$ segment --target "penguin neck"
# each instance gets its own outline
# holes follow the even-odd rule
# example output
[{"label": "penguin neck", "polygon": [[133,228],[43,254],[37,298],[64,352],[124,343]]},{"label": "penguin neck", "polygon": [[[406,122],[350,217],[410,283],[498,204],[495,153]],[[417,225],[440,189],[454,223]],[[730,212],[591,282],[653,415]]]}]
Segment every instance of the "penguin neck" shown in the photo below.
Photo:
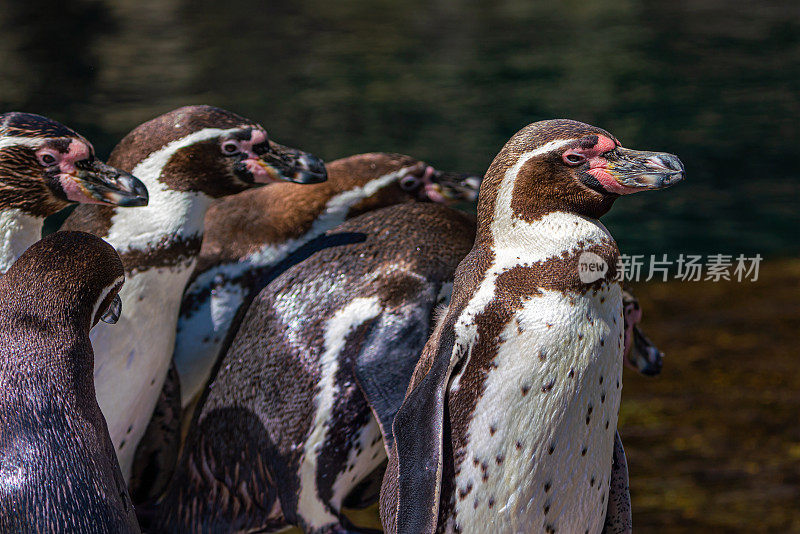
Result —
[{"label": "penguin neck", "polygon": [[161,179],[161,169],[152,169],[147,165],[149,158],[132,169],[135,174],[147,187],[149,194],[149,202],[147,206],[134,209],[116,209],[105,238],[119,253],[125,265],[126,275],[131,276],[158,266],[190,271],[199,252],[203,235],[205,214],[212,202],[211,198],[200,192],[174,190],[165,185],[166,180]]},{"label": "penguin neck", "polygon": [[[410,167],[404,167],[396,171],[387,173],[365,182],[341,179],[333,180],[317,185],[276,184],[272,186],[245,193],[262,205],[258,208],[254,207],[246,212],[248,235],[237,236],[240,240],[253,239],[253,245],[247,253],[234,255],[223,260],[237,262],[247,259],[257,265],[266,265],[279,261],[297,247],[339,225],[350,216],[351,210],[397,181],[409,171]],[[380,205],[391,205],[390,200]]]},{"label": "penguin neck", "polygon": [[131,252],[145,252],[158,247],[165,248],[171,244],[202,239],[205,213],[211,203],[211,199],[202,193],[194,192],[180,192],[166,188],[162,183],[149,181],[141,178],[146,184],[151,198],[147,206],[134,209],[118,209],[112,219],[106,240],[115,247],[121,255]]},{"label": "penguin neck", "polygon": [[0,275],[6,272],[24,251],[40,239],[44,221],[43,217],[36,217],[18,209],[1,209],[0,214]]},{"label": "penguin neck", "polygon": [[547,199],[539,199],[537,209],[537,217],[532,219],[521,218],[513,206],[516,181],[519,171],[530,158],[535,156],[539,151],[533,151],[519,158],[514,165],[503,167],[495,163],[487,175],[487,181],[493,181],[499,184],[493,194],[482,195],[478,208],[478,228],[475,246],[497,254],[508,251],[518,254],[517,260],[524,258],[535,261],[542,261],[548,257],[571,251],[580,240],[588,243],[603,240],[613,240],[609,232],[599,220],[576,213],[556,201],[548,203]]}]

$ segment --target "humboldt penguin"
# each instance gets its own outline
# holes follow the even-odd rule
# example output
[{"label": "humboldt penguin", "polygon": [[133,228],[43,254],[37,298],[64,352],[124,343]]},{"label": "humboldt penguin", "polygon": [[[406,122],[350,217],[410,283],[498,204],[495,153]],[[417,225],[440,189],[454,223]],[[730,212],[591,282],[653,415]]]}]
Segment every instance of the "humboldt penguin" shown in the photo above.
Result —
[{"label": "humboldt penguin", "polygon": [[432,311],[449,293],[453,270],[471,246],[475,228],[471,216],[435,203],[408,203],[372,211],[346,221],[297,252],[305,259],[278,275],[254,300],[196,411],[175,475],[161,503],[156,531],[168,532],[189,531],[278,530],[290,524],[301,526],[306,532],[342,532],[355,530],[340,513],[345,496],[385,460],[386,454],[379,424],[357,382],[356,367],[369,367],[387,386],[387,397],[376,401],[383,413],[399,407],[405,389],[392,384],[407,383],[426,339]]},{"label": "humboldt penguin", "polygon": [[29,113],[10,112],[0,114],[0,276],[31,245],[40,239],[45,218],[73,203],[94,203],[124,206],[141,206],[147,203],[147,190],[141,182],[129,174],[107,165],[95,157],[94,148],[86,139],[65,126],[45,117]]},{"label": "humboldt penguin", "polygon": [[493,161],[482,184],[478,207],[478,232],[472,249],[456,271],[451,304],[426,344],[401,407],[393,421],[394,440],[381,492],[381,516],[385,531],[404,533],[463,532],[600,532],[606,523],[620,395],[624,337],[621,287],[616,277],[617,245],[599,219],[620,195],[670,186],[684,178],[684,167],[673,154],[629,150],[607,131],[572,120],[550,120],[531,124],[514,135]]},{"label": "humboldt penguin", "polygon": [[0,281],[0,405],[0,531],[19,533],[59,532],[130,533],[139,532],[132,504],[114,452],[105,421],[96,400],[93,382],[93,352],[88,333],[99,320],[114,322],[119,316],[120,306],[117,294],[124,281],[123,265],[114,249],[97,237],[82,232],[57,232],[46,237],[29,248],[11,267]]},{"label": "humboldt penguin", "polygon": [[639,324],[642,319],[642,311],[638,299],[628,290],[623,290],[622,294],[624,325],[625,330],[624,357],[625,365],[634,370],[647,376],[654,376],[659,374],[663,366],[663,354],[643,333]]},{"label": "humboldt penguin", "polygon": [[[168,531],[199,528],[201,524],[223,528],[281,528],[288,522],[316,531],[350,528],[340,513],[342,503],[355,508],[376,499],[386,457],[380,433],[390,441],[391,419],[401,403],[412,372],[427,337],[435,307],[448,305],[454,269],[474,242],[474,225],[470,220],[430,206],[399,206],[358,217],[331,231],[291,258],[303,260],[270,283],[251,307],[247,319],[224,360],[189,435],[180,470],[161,508],[160,528]],[[329,318],[344,313],[343,319],[376,293],[395,296],[378,302],[374,317],[365,321],[370,334],[349,337],[344,347],[325,348],[337,338],[331,338]],[[241,476],[231,477],[225,473],[249,473],[252,467],[257,472],[250,481],[267,501],[271,492],[280,495],[280,504],[261,502],[260,508],[272,510],[272,516],[246,517],[252,505],[247,485],[236,489]],[[236,450],[251,449],[259,453],[229,456],[224,450],[233,439]],[[628,497],[623,454],[619,468],[622,497]],[[235,495],[220,508],[210,495]],[[277,384],[274,391],[258,393],[263,384]],[[385,275],[402,265],[402,275]],[[454,253],[438,254],[437,247],[446,250],[456,249]],[[212,471],[196,470],[206,465],[215,466]],[[351,336],[346,328],[335,336]],[[302,501],[296,493],[302,488]]]},{"label": "humboldt penguin", "polygon": [[462,202],[470,203],[476,201],[480,178],[473,175],[442,172],[410,156],[381,153],[369,153],[351,156],[327,163],[328,181],[307,187],[289,183],[280,183],[271,187],[247,191],[216,201],[206,214],[204,239],[195,271],[185,293],[178,322],[174,355],[184,407],[199,394],[206,382],[228,332],[238,326],[234,320],[240,308],[251,300],[269,278],[278,275],[273,268],[301,246],[351,217],[389,205],[415,201],[431,201],[443,203]]},{"label": "humboldt penguin", "polygon": [[326,175],[323,163],[314,156],[273,143],[259,124],[228,111],[210,106],[189,106],[177,109],[142,124],[126,136],[112,152],[109,161],[139,177],[146,184],[150,194],[149,206],[135,210],[117,210],[111,207],[79,206],[65,222],[63,229],[88,231],[107,240],[120,253],[128,282],[120,294],[127,312],[113,330],[101,325],[92,332],[92,342],[96,350],[95,375],[98,402],[105,416],[123,474],[128,481],[135,450],[151,418],[171,361],[181,297],[195,264],[202,240],[205,213],[214,199],[280,180],[310,183],[324,181]]}]

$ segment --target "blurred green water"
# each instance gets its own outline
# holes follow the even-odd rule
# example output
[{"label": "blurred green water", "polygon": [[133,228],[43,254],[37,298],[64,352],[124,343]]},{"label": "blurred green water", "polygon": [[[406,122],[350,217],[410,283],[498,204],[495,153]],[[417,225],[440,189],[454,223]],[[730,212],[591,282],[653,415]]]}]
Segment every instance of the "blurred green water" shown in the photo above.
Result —
[{"label": "blurred green water", "polygon": [[[688,169],[688,180],[671,190],[621,199],[606,221],[625,252],[635,254],[739,252],[797,256],[800,195],[797,146],[800,132],[800,5],[797,0],[568,1],[368,0],[270,2],[161,0],[72,0],[68,2],[0,0],[0,109],[38,112],[59,119],[91,137],[102,156],[132,127],[171,108],[190,103],[213,103],[262,121],[276,140],[315,152],[326,159],[373,150],[406,152],[443,168],[482,172],[507,138],[526,123],[545,118],[570,117],[608,128],[630,147],[665,150],[679,154]],[[630,458],[637,530],[649,532],[800,532],[800,449],[797,356],[797,262],[778,270],[770,260],[760,284],[653,284],[637,288],[645,309],[647,334],[668,354],[663,376],[654,380],[626,374],[621,426]]]},{"label": "blurred green water", "polygon": [[186,103],[212,103],[260,120],[277,140],[312,151],[327,159],[376,149],[409,153],[444,168],[482,172],[509,136],[529,122],[550,117],[570,117],[606,127],[630,146],[676,152],[687,166],[688,180],[669,192],[647,194],[621,201],[607,220],[625,252],[760,252],[766,255],[797,255],[796,229],[800,222],[797,156],[800,110],[800,4],[795,0],[745,1],[701,0],[680,2],[647,0],[585,1],[364,0],[279,2],[147,0],[74,0],[70,2],[0,0],[0,109],[18,109],[50,115],[84,132],[104,155],[129,129],[156,115]]}]

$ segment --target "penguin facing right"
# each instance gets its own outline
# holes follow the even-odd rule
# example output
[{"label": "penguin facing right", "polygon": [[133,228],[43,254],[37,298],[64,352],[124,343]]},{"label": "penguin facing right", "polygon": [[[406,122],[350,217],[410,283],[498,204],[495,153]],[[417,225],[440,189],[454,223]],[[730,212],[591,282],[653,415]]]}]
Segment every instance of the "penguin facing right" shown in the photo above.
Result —
[{"label": "penguin facing right", "polygon": [[403,403],[392,422],[394,441],[381,492],[381,516],[385,531],[412,534],[440,532],[599,532],[604,528],[609,494],[619,481],[612,478],[621,387],[623,344],[622,291],[616,276],[618,247],[599,219],[621,195],[673,185],[684,178],[684,167],[673,154],[629,150],[605,130],[568,119],[532,123],[513,136],[495,158],[482,184],[478,210],[478,231],[472,250],[456,271],[451,305],[426,344]]},{"label": "penguin facing right", "polygon": [[49,118],[29,113],[9,112],[0,114],[0,276],[31,245],[40,239],[45,218],[74,203],[89,203],[132,207],[147,205],[148,193],[144,184],[131,175],[104,163],[95,157],[94,148],[85,138],[69,128]]},{"label": "penguin facing right", "polygon": [[304,244],[351,218],[384,207],[407,202],[474,203],[481,180],[479,176],[441,171],[411,156],[388,153],[364,153],[325,163],[329,180],[319,184],[301,185],[283,182],[269,187],[250,190],[216,200],[205,216],[206,231],[195,270],[184,294],[178,325],[173,356],[180,379],[182,402],[184,407],[201,392],[229,333],[235,333],[238,327],[237,314],[263,286],[263,279],[276,276],[275,267]]},{"label": "penguin facing right", "polygon": [[93,377],[93,352],[88,333],[98,321],[115,322],[120,312],[119,290],[125,281],[122,263],[113,247],[93,235],[79,232],[57,232],[46,237],[29,248],[11,267],[0,282],[0,415],[0,531],[20,533],[60,532],[103,533],[137,533],[139,529],[104,418],[96,401]]}]

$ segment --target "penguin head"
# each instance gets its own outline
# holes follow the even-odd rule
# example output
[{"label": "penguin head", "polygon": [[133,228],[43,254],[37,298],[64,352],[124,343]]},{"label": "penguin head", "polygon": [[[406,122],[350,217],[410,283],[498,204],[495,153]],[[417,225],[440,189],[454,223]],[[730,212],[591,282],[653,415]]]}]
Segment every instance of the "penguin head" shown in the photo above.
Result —
[{"label": "penguin head", "polygon": [[202,105],[179,108],[142,124],[126,136],[112,152],[109,161],[113,164],[145,176],[151,176],[163,187],[177,191],[202,193],[212,198],[218,198],[277,181],[289,181],[299,183],[316,183],[324,181],[327,176],[323,162],[314,155],[283,146],[269,140],[266,130],[259,124],[223,109]]},{"label": "penguin head", "polygon": [[623,360],[626,366],[646,376],[654,376],[659,374],[663,366],[664,354],[643,334],[639,325],[642,319],[642,310],[637,298],[627,290],[622,291],[624,330],[624,337]]},{"label": "penguin head", "polygon": [[563,119],[536,122],[526,126],[510,139],[492,163],[483,184],[481,196],[486,198],[483,206],[494,205],[499,190],[504,189],[506,195],[510,195],[510,209],[515,217],[531,221],[550,211],[564,211],[594,218],[600,217],[608,211],[619,196],[642,191],[665,188],[681,181],[685,173],[683,165],[677,157],[668,153],[632,150],[623,147],[615,137],[603,129],[576,121]]},{"label": "penguin head", "polygon": [[441,171],[423,162],[419,162],[411,167],[400,177],[398,184],[401,189],[418,201],[430,201],[448,205],[463,203],[472,203],[477,200],[481,177],[472,174]]},{"label": "penguin head", "polygon": [[124,272],[122,262],[113,247],[94,235],[82,232],[57,232],[47,236],[33,245],[13,264],[0,281],[0,294],[4,294],[5,300],[0,309],[5,317],[12,317],[21,324],[47,331],[50,325],[67,325],[87,333],[99,320],[118,317],[119,312],[118,293],[124,282]]},{"label": "penguin head", "polygon": [[29,113],[9,112],[0,115],[0,208],[22,210],[34,217],[46,217],[74,202],[127,206],[147,205],[148,195],[144,184],[131,175],[104,163],[95,157],[94,148],[86,139],[65,126],[45,117]]},{"label": "penguin head", "polygon": [[329,182],[319,187],[320,194],[327,198],[349,191],[361,190],[364,195],[359,201],[355,196],[348,212],[349,217],[384,207],[407,202],[435,202],[449,205],[474,202],[477,198],[481,178],[471,174],[462,174],[438,170],[428,164],[410,156],[391,153],[364,153],[333,161],[328,164]]}]

